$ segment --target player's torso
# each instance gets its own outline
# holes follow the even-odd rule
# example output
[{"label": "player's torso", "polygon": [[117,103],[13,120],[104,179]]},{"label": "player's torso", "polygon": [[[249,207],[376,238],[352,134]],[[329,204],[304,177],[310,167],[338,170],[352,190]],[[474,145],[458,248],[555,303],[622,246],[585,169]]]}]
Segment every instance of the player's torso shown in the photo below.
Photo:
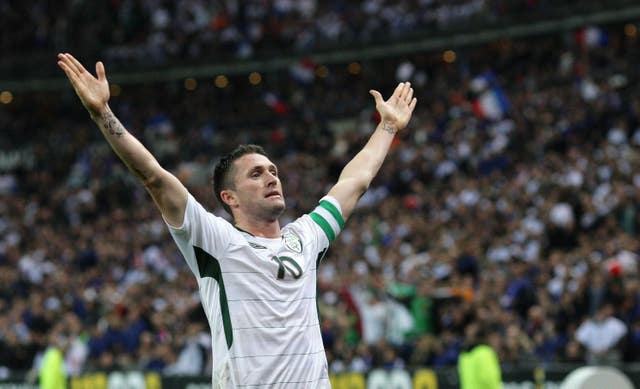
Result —
[{"label": "player's torso", "polygon": [[327,368],[322,343],[316,301],[316,271],[318,252],[313,235],[293,226],[283,228],[281,239],[269,239],[256,237],[244,232],[238,231],[224,258],[219,259],[233,333],[232,357],[235,361],[237,372],[242,382],[266,383],[300,379],[300,377],[316,377],[323,374],[319,369]]}]

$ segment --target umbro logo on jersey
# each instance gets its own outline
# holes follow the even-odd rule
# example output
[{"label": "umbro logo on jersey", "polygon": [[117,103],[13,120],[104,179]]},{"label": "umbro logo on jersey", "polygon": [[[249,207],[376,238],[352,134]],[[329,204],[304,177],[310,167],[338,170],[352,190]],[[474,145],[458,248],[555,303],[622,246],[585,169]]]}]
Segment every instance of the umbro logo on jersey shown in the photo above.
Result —
[{"label": "umbro logo on jersey", "polygon": [[263,246],[253,242],[248,242],[251,247],[255,249],[267,249],[267,247]]},{"label": "umbro logo on jersey", "polygon": [[282,237],[285,245],[288,249],[297,253],[301,253],[302,251],[302,246],[301,239],[294,233],[288,230],[286,231],[285,231]]}]

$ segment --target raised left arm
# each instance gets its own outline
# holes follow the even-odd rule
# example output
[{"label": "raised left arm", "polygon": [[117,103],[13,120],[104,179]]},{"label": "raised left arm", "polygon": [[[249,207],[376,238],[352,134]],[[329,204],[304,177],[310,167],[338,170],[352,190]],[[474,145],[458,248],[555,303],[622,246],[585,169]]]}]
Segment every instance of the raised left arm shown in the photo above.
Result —
[{"label": "raised left arm", "polygon": [[347,219],[353,210],[358,200],[368,188],[371,182],[376,175],[386,156],[396,133],[405,128],[410,119],[417,102],[416,98],[413,98],[413,90],[409,82],[405,82],[398,85],[390,98],[384,101],[380,93],[374,90],[370,91],[376,102],[376,108],[381,116],[381,120],[371,137],[363,148],[343,169],[337,182],[331,189],[328,194],[336,199],[340,203],[343,219]]}]

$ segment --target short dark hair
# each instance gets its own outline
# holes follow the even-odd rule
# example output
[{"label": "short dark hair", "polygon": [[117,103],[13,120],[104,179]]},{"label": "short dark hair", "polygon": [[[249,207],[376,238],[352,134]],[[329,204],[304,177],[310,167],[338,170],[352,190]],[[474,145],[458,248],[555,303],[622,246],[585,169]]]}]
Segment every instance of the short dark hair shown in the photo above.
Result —
[{"label": "short dark hair", "polygon": [[220,160],[215,164],[213,174],[213,189],[218,200],[229,214],[233,215],[229,206],[221,199],[221,192],[226,189],[234,189],[233,172],[233,165],[236,160],[247,154],[260,154],[269,157],[261,146],[253,144],[248,144],[246,145],[240,145],[228,154],[220,158]]}]

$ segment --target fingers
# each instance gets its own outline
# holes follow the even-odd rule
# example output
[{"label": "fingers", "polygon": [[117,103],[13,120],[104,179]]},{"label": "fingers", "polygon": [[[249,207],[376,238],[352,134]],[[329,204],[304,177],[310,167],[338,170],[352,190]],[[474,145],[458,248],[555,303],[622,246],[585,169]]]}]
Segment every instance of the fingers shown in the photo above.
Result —
[{"label": "fingers", "polygon": [[71,73],[75,74],[74,68],[72,66],[69,60],[65,55],[60,53],[59,55],[58,53],[58,64],[65,72],[70,79],[71,79]]},{"label": "fingers", "polygon": [[417,99],[415,98],[413,98],[409,104],[409,109],[411,114],[412,113],[417,103]]},{"label": "fingers", "polygon": [[[80,81],[80,77],[85,73],[88,73],[84,67],[71,55],[67,53],[66,54],[58,53],[59,63],[63,63],[71,73],[75,74],[76,78],[75,80],[76,82]],[[67,75],[69,76],[69,72]]]},{"label": "fingers", "polygon": [[410,82],[399,83],[402,86],[400,90],[399,101],[408,104],[412,101],[414,91],[412,87],[411,86]]},{"label": "fingers", "polygon": [[96,73],[99,81],[106,81],[106,75],[104,65],[101,61],[98,61],[96,64]]},{"label": "fingers", "polygon": [[[394,103],[407,104],[412,111],[417,102],[417,99],[413,97],[414,91],[411,86],[410,82],[402,82],[404,83],[399,83],[394,92],[388,101]],[[384,103],[384,99],[378,91],[374,90],[370,90],[369,92],[375,99],[377,105]]]},{"label": "fingers", "polygon": [[408,82],[404,82],[399,84],[400,89],[399,90],[398,101],[403,102],[405,101],[405,97],[407,93],[409,83]]},{"label": "fingers", "polygon": [[[69,57],[65,54],[58,54],[59,61],[58,62],[59,66],[65,65],[63,69],[67,75],[69,79],[73,82],[73,81],[78,82],[79,80],[80,73]],[[72,79],[71,75],[76,76]]]},{"label": "fingers", "polygon": [[65,55],[69,60],[74,67],[75,67],[75,71],[79,74],[86,72],[86,70],[80,62],[75,59],[71,54],[66,53]]},{"label": "fingers", "polygon": [[395,89],[392,95],[389,100],[395,102],[400,101],[401,96],[404,88],[404,83],[399,83],[397,87]]},{"label": "fingers", "polygon": [[58,61],[58,63],[59,67],[63,70],[74,87],[75,88],[77,88],[79,81],[78,75],[67,65],[67,63],[61,60],[62,61]]},{"label": "fingers", "polygon": [[399,83],[390,99],[389,100],[395,103],[402,103],[409,104],[412,100],[414,91],[411,87],[410,82],[403,82]]},{"label": "fingers", "polygon": [[410,83],[407,82],[406,85],[406,92],[404,95],[404,101],[409,104],[412,102],[414,90],[411,88]]},{"label": "fingers", "polygon": [[378,91],[374,90],[370,90],[369,93],[374,97],[376,105],[382,104],[383,103],[383,99],[381,94]]}]

